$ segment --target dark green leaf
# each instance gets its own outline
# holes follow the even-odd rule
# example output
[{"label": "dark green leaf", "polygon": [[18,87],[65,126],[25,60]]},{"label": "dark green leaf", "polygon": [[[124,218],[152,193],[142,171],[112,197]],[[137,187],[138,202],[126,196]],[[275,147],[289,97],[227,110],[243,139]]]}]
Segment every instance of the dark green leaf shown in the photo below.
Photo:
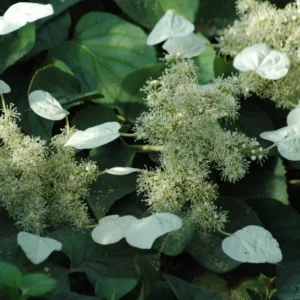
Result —
[{"label": "dark green leaf", "polygon": [[22,292],[22,295],[27,296],[40,296],[48,293],[52,291],[56,288],[57,283],[56,280],[47,275],[43,274],[25,274],[22,278],[19,283],[19,287]]},{"label": "dark green leaf", "polygon": [[105,278],[105,277],[99,280],[98,280],[96,284],[95,291],[96,296],[104,297],[109,300],[118,300],[122,297],[128,293],[135,287],[137,283],[137,279],[116,278]]},{"label": "dark green leaf", "polygon": [[222,299],[229,299],[230,297],[230,290],[228,286],[228,282],[226,280],[219,276],[213,273],[209,272],[196,277],[193,279],[192,283],[197,286],[203,290],[207,290],[208,291],[217,293]]},{"label": "dark green leaf", "polygon": [[135,189],[135,175],[133,174],[128,175],[124,176],[118,176],[106,174],[101,176],[96,182],[92,184],[90,193],[87,198],[88,203],[94,214],[97,219],[103,218],[110,208],[115,202],[123,197],[128,194],[132,193]]},{"label": "dark green leaf", "polygon": [[144,26],[150,29],[152,29],[158,21],[164,14],[168,9],[173,9],[193,22],[199,5],[199,0],[137,0],[114,0],[122,9],[126,13],[135,21]]},{"label": "dark green leaf", "polygon": [[285,174],[286,172],[281,159],[273,156],[269,156],[267,160],[262,166],[257,163],[252,163],[248,174],[242,179],[238,182],[233,185],[228,183],[220,183],[220,194],[223,196],[228,196],[240,199],[259,198],[263,197],[276,199],[277,200],[284,204],[288,204],[288,198],[286,180]]},{"label": "dark green leaf", "polygon": [[118,166],[125,167],[131,167],[135,154],[135,150],[126,146],[115,141],[115,142],[110,143],[97,148],[92,149],[89,153],[90,160],[96,161],[98,166],[102,170]]},{"label": "dark green leaf", "polygon": [[223,300],[215,293],[213,293],[208,291],[202,290],[195,285],[189,283],[183,280],[170,275],[164,275],[164,277],[167,281],[179,300]]},{"label": "dark green leaf", "polygon": [[30,86],[28,90],[28,94],[36,90],[44,90],[50,93],[54,97],[61,102],[68,104],[64,100],[64,96],[69,95],[75,94],[79,93],[80,89],[80,84],[78,81],[70,71],[68,67],[62,61],[57,61],[52,64],[47,65],[36,71],[31,81]]},{"label": "dark green leaf", "polygon": [[82,93],[100,90],[107,99],[115,99],[120,81],[128,74],[132,71],[142,66],[155,62],[155,53],[153,48],[146,45],[146,36],[141,29],[111,14],[100,12],[93,12],[85,15],[81,18],[76,27],[73,40],[62,44],[62,45],[50,51],[50,57],[59,58],[68,64],[82,84]]},{"label": "dark green leaf", "polygon": [[299,213],[289,206],[284,205],[278,201],[270,198],[256,198],[254,199],[247,199],[246,202],[256,213],[262,222],[265,228],[271,232],[273,236],[277,239],[279,243],[285,243],[291,240],[300,236],[300,217]]},{"label": "dark green leaf", "polygon": [[[215,51],[209,42],[210,41],[207,41],[205,49],[203,53],[202,53],[197,57],[195,59],[196,66],[199,68],[199,81],[201,84],[205,84],[212,81],[215,77],[214,64],[215,57],[216,55]],[[205,39],[202,35],[199,36],[203,37]]]},{"label": "dark green leaf", "polygon": [[72,120],[72,124],[76,126],[76,128],[81,129],[79,130],[84,130],[90,127],[96,126],[106,122],[118,121],[116,114],[113,111],[113,110],[104,106],[100,104],[88,104],[83,107],[79,112],[77,112]]},{"label": "dark green leaf", "polygon": [[34,56],[40,52],[46,50],[48,50],[58,45],[63,41],[67,40],[71,23],[71,17],[69,13],[65,13],[52,19],[41,26],[37,31],[36,36],[36,40],[34,48],[31,51],[26,58],[29,58]]},{"label": "dark green leaf", "polygon": [[22,276],[22,274],[20,270],[15,266],[11,264],[4,262],[0,262],[0,286],[4,286],[2,285],[12,288],[18,288],[18,284]]},{"label": "dark green leaf", "polygon": [[129,74],[121,81],[119,91],[115,101],[112,104],[113,107],[117,108],[121,115],[127,119],[133,122],[142,112],[146,110],[145,102],[144,99],[147,95],[141,90],[145,85],[146,81],[150,78],[155,79],[159,77],[162,73],[166,67],[166,65],[162,63],[157,63],[140,68],[137,70],[135,70]]},{"label": "dark green leaf", "polygon": [[[191,243],[187,247],[188,252],[199,262],[199,264],[216,273],[225,273],[234,269],[240,265],[241,263],[230,258],[222,250],[222,242],[225,236],[219,233],[213,232],[206,233],[202,232],[197,232]],[[228,219],[229,221],[226,225],[225,231],[232,233],[248,225],[262,225],[255,212],[251,208],[241,201],[230,198],[223,197],[218,199],[216,204],[221,207],[223,211],[228,211]]]},{"label": "dark green leaf", "polygon": [[183,252],[186,247],[192,240],[195,233],[195,227],[194,225],[185,214],[179,214],[183,221],[183,225],[181,229],[171,232],[157,239],[154,244],[153,248],[158,250],[166,255],[172,256],[176,256]]},{"label": "dark green leaf", "polygon": [[32,23],[27,25],[19,30],[6,35],[0,36],[0,58],[1,56],[0,65],[0,73],[1,73],[10,66],[15,63],[29,52],[33,48],[35,41],[35,25]]}]

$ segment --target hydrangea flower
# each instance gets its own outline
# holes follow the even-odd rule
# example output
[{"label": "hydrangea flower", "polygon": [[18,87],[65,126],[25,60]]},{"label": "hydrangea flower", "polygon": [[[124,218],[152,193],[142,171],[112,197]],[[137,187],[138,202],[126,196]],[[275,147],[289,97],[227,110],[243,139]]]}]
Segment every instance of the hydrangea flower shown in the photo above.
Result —
[{"label": "hydrangea flower", "polygon": [[274,131],[270,131],[261,133],[260,137],[267,140],[274,142],[276,145],[280,154],[285,158],[289,160],[295,161],[300,160],[300,107],[297,107],[290,112],[287,117],[287,126],[280,129]]}]

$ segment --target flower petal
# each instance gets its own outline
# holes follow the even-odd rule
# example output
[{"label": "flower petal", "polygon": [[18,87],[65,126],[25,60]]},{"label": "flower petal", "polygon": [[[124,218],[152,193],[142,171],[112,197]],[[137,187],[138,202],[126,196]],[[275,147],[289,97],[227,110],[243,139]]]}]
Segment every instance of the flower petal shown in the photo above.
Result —
[{"label": "flower petal", "polygon": [[124,238],[126,232],[128,228],[132,223],[132,222],[136,220],[136,217],[128,215],[128,216],[119,217],[118,215],[110,215],[112,216],[107,216],[99,220],[99,224],[92,232],[92,238],[96,243],[104,245],[116,243],[117,242]]},{"label": "flower petal", "polygon": [[18,24],[23,26],[27,24],[27,23],[34,22],[39,19],[47,17],[54,14],[53,6],[50,4],[31,3],[27,2],[20,2],[15,4],[14,4],[8,8],[8,10],[4,13],[3,18],[10,23]]},{"label": "flower petal", "polygon": [[64,109],[63,108],[57,100],[49,93],[45,91],[39,90],[38,90],[31,92],[29,95],[29,104],[32,110],[38,115],[42,117],[50,120],[54,120],[54,121],[63,119],[67,115],[70,113]]},{"label": "flower petal", "polygon": [[291,110],[287,117],[287,123],[290,127],[290,125],[295,125],[300,123],[300,107],[296,107],[295,109]]},{"label": "flower petal", "polygon": [[149,217],[138,220],[133,221],[129,227],[125,235],[126,241],[132,246],[142,249],[151,249],[152,246],[155,240],[166,233],[182,228],[182,220],[177,216],[173,214],[167,213],[157,213]]},{"label": "flower petal", "polygon": [[163,45],[163,49],[165,49],[170,55],[174,55],[178,53],[180,53],[182,58],[189,58],[197,56],[201,54],[205,49],[205,40],[202,38],[193,33],[189,33],[191,34],[179,37],[172,37],[167,40]]},{"label": "flower petal", "polygon": [[177,14],[174,10],[168,10],[162,18],[160,19],[151,32],[148,37],[147,42],[148,45],[154,45],[162,42],[166,40],[171,37],[175,37],[188,35],[194,31],[194,25],[182,16]]},{"label": "flower petal", "polygon": [[0,80],[0,93],[3,94],[10,93],[11,91],[11,89],[9,85],[2,80]]},{"label": "flower petal", "polygon": [[290,61],[287,55],[288,54],[277,52],[279,51],[271,51],[264,59],[257,69],[256,72],[263,78],[271,80],[275,80],[279,79],[283,77],[288,73],[290,66]]},{"label": "flower petal", "polygon": [[122,126],[116,122],[108,122],[103,124],[89,128],[84,131],[78,131],[73,134],[69,139],[65,145],[66,146],[71,146],[77,149],[90,149],[98,147],[106,144],[116,139],[120,136],[119,130]]},{"label": "flower petal", "polygon": [[233,234],[223,240],[222,244],[222,248],[225,253],[230,257],[235,260],[242,262],[255,263],[279,263],[282,259],[282,253],[279,246],[277,240],[273,238],[271,233],[263,228],[259,226],[249,225],[237,231]]},{"label": "flower petal", "polygon": [[107,168],[106,173],[113,175],[126,175],[130,174],[134,172],[138,172],[142,170],[141,169],[128,167],[114,167],[109,169],[108,170]]},{"label": "flower petal", "polygon": [[46,260],[53,251],[60,251],[62,248],[62,244],[54,239],[40,237],[40,236],[25,232],[19,232],[17,238],[17,242],[24,252],[29,260],[34,264],[38,264]]},{"label": "flower petal", "polygon": [[235,57],[233,62],[233,66],[240,71],[244,72],[249,71],[254,71],[258,68],[265,58],[271,51],[271,49],[265,44],[257,44],[250,47],[248,47],[243,50]]}]

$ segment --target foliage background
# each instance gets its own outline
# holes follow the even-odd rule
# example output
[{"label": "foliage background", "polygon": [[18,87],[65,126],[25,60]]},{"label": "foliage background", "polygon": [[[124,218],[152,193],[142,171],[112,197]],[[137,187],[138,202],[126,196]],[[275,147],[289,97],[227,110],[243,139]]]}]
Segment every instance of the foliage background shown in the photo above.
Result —
[{"label": "foliage background", "polygon": [[[300,291],[296,288],[299,281],[300,268],[299,237],[300,229],[298,185],[287,186],[287,179],[298,178],[300,165],[282,160],[274,150],[264,166],[253,165],[248,176],[233,186],[220,182],[220,198],[217,203],[230,212],[230,222],[226,229],[231,232],[250,224],[264,225],[283,246],[284,261],[279,265],[243,265],[227,257],[221,250],[222,236],[216,233],[204,234],[189,226],[158,240],[153,250],[144,251],[131,248],[123,242],[110,246],[101,246],[94,243],[90,237],[90,231],[75,231],[67,227],[47,234],[63,243],[63,252],[55,253],[42,265],[34,266],[26,258],[16,243],[17,230],[4,211],[0,210],[0,260],[16,264],[24,273],[36,271],[46,273],[57,279],[57,288],[42,299],[180,299],[260,299],[259,294],[250,291],[263,291],[270,281],[257,278],[261,273],[271,278],[276,276],[277,298],[286,300],[300,298]],[[7,95],[6,102],[14,102],[22,116],[20,124],[25,133],[49,140],[64,125],[63,121],[55,123],[41,118],[29,109],[27,94],[36,89],[46,89],[71,112],[71,124],[82,130],[109,121],[121,121],[129,130],[134,121],[145,108],[141,88],[149,77],[158,77],[165,68],[158,59],[162,54],[160,47],[151,47],[146,45],[147,34],[167,9],[173,8],[196,24],[196,29],[214,43],[219,29],[229,25],[236,18],[233,0],[154,0],[63,0],[36,1],[54,4],[55,15],[24,27],[15,33],[0,37],[0,75],[12,88],[12,93]],[[130,214],[141,217],[147,209],[135,191],[135,175],[120,177],[107,175],[100,178],[92,187],[92,193],[87,199],[92,215],[97,219],[111,213]],[[272,103],[253,97],[242,104],[239,121],[233,125],[251,137],[257,137],[261,132],[281,127],[285,122],[287,111],[275,109]],[[88,157],[96,162],[102,170],[116,165],[140,167],[153,166],[158,162],[154,154],[139,153],[116,140],[100,148],[78,153],[78,157]],[[220,57],[212,45],[207,44],[205,52],[195,59],[200,69],[199,80],[203,85],[217,76],[233,72],[230,60]],[[5,12],[8,7],[17,1],[2,0],[0,4],[0,14]],[[0,267],[0,286],[6,273]],[[288,1],[279,1],[273,2],[282,8]]]}]

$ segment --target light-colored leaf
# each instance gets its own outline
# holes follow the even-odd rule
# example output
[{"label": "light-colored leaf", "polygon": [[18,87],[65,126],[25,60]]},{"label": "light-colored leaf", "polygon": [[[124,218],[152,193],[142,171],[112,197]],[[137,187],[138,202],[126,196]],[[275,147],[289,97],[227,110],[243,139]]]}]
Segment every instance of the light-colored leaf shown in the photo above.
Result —
[{"label": "light-colored leaf", "polygon": [[31,92],[28,97],[29,97],[29,104],[32,110],[38,115],[44,118],[51,120],[60,120],[64,118],[66,118],[64,117],[70,113],[64,109],[63,108],[60,104],[52,95],[45,91],[40,90],[36,90],[36,91]]},{"label": "light-colored leaf", "polygon": [[0,93],[3,94],[10,93],[11,91],[11,89],[9,85],[2,80],[0,80]]},{"label": "light-colored leaf", "polygon": [[263,78],[271,80],[275,80],[279,79],[283,77],[287,74],[290,67],[290,61],[287,54],[275,51],[270,48],[265,44],[257,44],[250,47],[247,47],[236,56],[233,63],[234,67],[240,71],[245,72],[250,71],[254,71]]},{"label": "light-colored leaf", "polygon": [[120,136],[119,130],[122,126],[116,122],[108,122],[97,126],[91,127],[83,131],[79,130],[72,135],[64,146],[71,146],[77,149],[90,149],[102,146],[116,139]]},{"label": "light-colored leaf", "polygon": [[133,221],[137,220],[136,217],[128,215],[128,216],[119,217],[118,215],[112,215],[103,218],[99,220],[99,224],[92,232],[92,239],[97,243],[102,245],[106,245],[115,243],[119,241],[124,237],[127,230]]},{"label": "light-colored leaf", "polygon": [[53,6],[50,4],[44,4],[24,2],[21,2],[14,4],[8,8],[8,9],[4,14],[0,22],[0,35],[4,35],[12,32],[19,29],[27,24],[54,14]]},{"label": "light-colored leaf", "polygon": [[169,213],[156,213],[149,217],[138,220],[133,221],[129,227],[126,233],[125,237],[127,242],[132,246],[142,249],[151,249],[154,242],[157,238],[167,233],[182,228],[182,220],[177,216],[173,214]]},{"label": "light-colored leaf", "polygon": [[279,263],[282,259],[282,253],[280,249],[279,245],[276,239],[274,239],[270,232],[259,226],[249,225],[231,235],[223,240],[222,244],[222,248],[225,253],[231,258],[241,262],[256,263]]},{"label": "light-colored leaf", "polygon": [[108,170],[107,168],[106,173],[113,175],[118,175],[123,176],[121,175],[126,175],[136,172],[140,172],[141,170],[142,169],[127,167],[114,167],[109,169]]},{"label": "light-colored leaf", "polygon": [[278,152],[285,158],[289,160],[294,161],[300,160],[300,122],[299,124],[284,127],[275,131],[263,132],[260,136],[261,138],[272,141],[277,145]]},{"label": "light-colored leaf", "polygon": [[25,232],[19,232],[17,238],[17,242],[24,252],[29,260],[34,264],[38,264],[42,262],[47,259],[50,254],[54,251],[60,251],[62,248],[62,244],[59,242],[53,239],[40,237],[40,236]]},{"label": "light-colored leaf", "polygon": [[183,58],[189,58],[197,56],[201,54],[205,49],[205,45],[206,41],[202,38],[194,33],[190,33],[190,34],[184,36],[176,37],[172,37],[167,40],[163,45],[163,49],[165,49],[170,55],[174,55],[179,54]]},{"label": "light-colored leaf", "polygon": [[296,107],[295,109],[291,110],[287,117],[287,122],[288,126],[295,125],[300,123],[300,107]]},{"label": "light-colored leaf", "polygon": [[176,37],[188,35],[194,31],[194,25],[182,16],[177,14],[175,10],[168,10],[162,18],[160,19],[151,32],[148,37],[147,42],[148,45],[154,45],[162,42],[172,37]]}]

